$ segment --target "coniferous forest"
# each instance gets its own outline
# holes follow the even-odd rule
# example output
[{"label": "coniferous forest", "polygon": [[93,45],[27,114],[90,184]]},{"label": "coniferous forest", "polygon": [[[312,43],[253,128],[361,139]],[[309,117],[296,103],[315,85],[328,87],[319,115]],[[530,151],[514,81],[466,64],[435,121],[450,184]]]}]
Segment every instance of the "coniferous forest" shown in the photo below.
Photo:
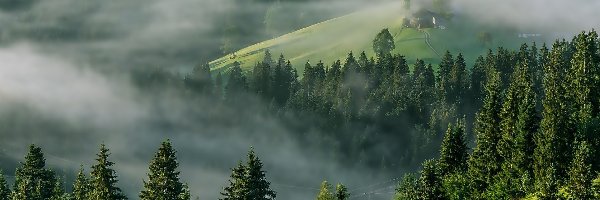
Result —
[{"label": "coniferous forest", "polygon": [[470,199],[577,200],[600,199],[600,38],[597,32],[599,3],[585,0],[560,1],[380,0],[191,0],[171,1],[149,0],[106,1],[50,0],[0,0],[0,200],[201,200],[208,199],[231,200],[360,200],[457,200]]},{"label": "coniferous forest", "polygon": [[[200,65],[180,83],[175,82],[181,91],[191,96],[208,95],[225,105],[242,103],[254,97],[264,100],[264,112],[274,113],[284,119],[308,118],[328,135],[319,135],[319,145],[332,146],[330,158],[344,163],[366,165],[383,171],[419,165],[418,172],[406,174],[398,183],[394,199],[600,199],[600,153],[595,151],[600,148],[600,42],[596,31],[582,32],[570,40],[558,40],[551,45],[524,44],[517,50],[499,48],[479,57],[469,71],[462,53],[445,52],[440,63],[432,64],[418,59],[414,62],[406,60],[404,56],[389,53],[394,49],[393,39],[388,30],[384,28],[373,41],[376,57],[368,57],[363,53],[349,52],[346,59],[329,64],[307,62],[303,74],[299,74],[284,55],[274,56],[267,49],[264,53],[264,60],[256,64],[252,70],[244,71],[237,62],[229,71],[211,72],[209,65]],[[44,154],[39,146],[31,145],[27,154],[16,170],[14,183],[10,185],[0,175],[0,199],[128,199],[117,185],[119,180],[108,146],[101,145],[94,163],[88,170],[82,166],[73,183],[70,191],[65,191],[64,181],[45,165]],[[143,181],[143,190],[139,192],[139,199],[191,199],[191,188],[180,180],[175,147],[167,140],[161,144],[149,164],[147,176]],[[223,200],[250,199],[276,199],[278,193],[270,188],[269,176],[257,154],[250,148],[247,157],[231,168],[231,176],[221,194]],[[343,184],[333,185],[325,180],[316,194],[316,199],[349,199],[353,196]],[[389,154],[383,154],[379,157],[367,156],[379,145],[385,145]],[[419,158],[432,157],[422,162]],[[281,121],[293,125],[291,121]]]}]

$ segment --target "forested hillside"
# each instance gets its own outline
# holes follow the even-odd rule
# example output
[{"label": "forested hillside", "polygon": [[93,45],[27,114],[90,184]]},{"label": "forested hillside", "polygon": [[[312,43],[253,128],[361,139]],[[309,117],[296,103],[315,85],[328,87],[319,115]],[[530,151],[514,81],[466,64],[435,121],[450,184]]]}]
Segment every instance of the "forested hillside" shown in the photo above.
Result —
[{"label": "forested hillside", "polygon": [[[296,134],[295,139],[306,148],[328,149],[325,158],[351,166],[373,169],[372,174],[398,174],[419,169],[418,173],[408,173],[397,185],[394,199],[600,199],[600,155],[596,151],[600,146],[600,43],[596,31],[582,32],[569,41],[559,39],[550,47],[545,44],[524,44],[517,50],[498,48],[478,57],[472,67],[468,67],[461,52],[444,52],[440,63],[427,63],[419,59],[411,63],[402,55],[392,53],[395,47],[393,37],[385,28],[371,41],[376,57],[369,57],[363,52],[349,52],[345,60],[331,63],[306,63],[301,80],[294,66],[282,55],[271,55],[268,50],[251,71],[244,72],[238,62],[226,73],[212,74],[208,64],[198,66],[182,82],[166,73],[157,72],[132,78],[144,91],[155,92],[167,87],[192,99],[209,96],[216,106],[243,106],[253,101],[266,102],[257,111],[275,115]],[[10,184],[0,175],[0,199],[126,199],[125,194],[118,186],[117,172],[113,169],[108,148],[102,145],[88,177],[83,165],[72,186],[65,190],[65,182],[52,170],[46,167],[44,155],[39,147],[31,145],[28,153],[15,171],[14,181]],[[180,180],[176,152],[169,141],[164,141],[151,161],[139,199],[190,199],[198,188],[190,188]],[[229,182],[222,180],[226,185],[221,193],[221,199],[274,199],[279,194],[272,189],[267,172],[251,147],[246,159],[232,168]],[[365,198],[377,192],[352,193],[352,188],[339,184],[335,188],[325,180],[318,191],[309,191],[318,199],[340,199]]]}]

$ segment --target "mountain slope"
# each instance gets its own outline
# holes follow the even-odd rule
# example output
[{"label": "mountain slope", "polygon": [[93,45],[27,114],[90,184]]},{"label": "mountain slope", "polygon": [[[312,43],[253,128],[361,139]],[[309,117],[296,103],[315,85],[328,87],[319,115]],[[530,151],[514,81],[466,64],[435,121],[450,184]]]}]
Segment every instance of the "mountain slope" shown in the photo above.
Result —
[{"label": "mountain slope", "polygon": [[[265,50],[269,49],[275,58],[281,54],[291,61],[301,74],[306,62],[316,63],[321,60],[328,65],[338,59],[343,60],[351,50],[356,55],[364,50],[368,56],[373,56],[372,41],[376,34],[384,28],[388,28],[394,37],[396,46],[394,53],[405,55],[410,63],[414,63],[415,59],[419,58],[436,65],[439,61],[439,55],[449,50],[455,54],[462,52],[470,65],[477,56],[486,53],[487,49],[502,46],[509,48],[515,48],[523,42],[530,42],[532,38],[520,38],[517,31],[507,28],[500,28],[479,24],[474,20],[459,16],[454,16],[447,24],[445,29],[438,29],[428,28],[424,29],[406,28],[402,27],[402,22],[405,16],[410,16],[409,12],[403,9],[401,4],[394,3],[370,8],[361,11],[313,25],[297,31],[269,40],[258,43],[213,61],[209,63],[213,71],[227,70],[236,61],[241,62],[244,69],[248,70],[262,59]],[[478,35],[484,32],[491,33],[493,43],[483,45]]]}]

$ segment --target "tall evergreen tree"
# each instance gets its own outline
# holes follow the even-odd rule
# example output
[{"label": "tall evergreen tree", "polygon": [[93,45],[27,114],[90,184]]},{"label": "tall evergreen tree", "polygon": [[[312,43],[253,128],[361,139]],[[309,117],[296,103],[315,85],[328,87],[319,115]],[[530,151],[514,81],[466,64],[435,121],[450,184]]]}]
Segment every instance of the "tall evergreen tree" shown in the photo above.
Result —
[{"label": "tall evergreen tree", "polygon": [[589,146],[586,141],[581,141],[577,146],[574,157],[570,169],[568,173],[568,180],[565,186],[560,190],[559,194],[562,198],[567,199],[592,199],[592,178],[591,163],[590,156],[593,150]]},{"label": "tall evergreen tree", "polygon": [[405,174],[401,181],[399,182],[394,199],[395,200],[411,200],[418,199],[419,195],[419,184],[418,180],[415,175],[416,174],[409,173]]},{"label": "tall evergreen tree", "polygon": [[452,103],[456,103],[460,105],[464,104],[463,99],[468,89],[469,82],[468,79],[468,74],[466,70],[466,64],[463,55],[459,53],[456,58],[451,70],[449,80],[448,102]]},{"label": "tall evergreen tree", "polygon": [[112,166],[115,164],[108,159],[110,154],[109,151],[104,144],[101,144],[99,154],[97,154],[98,158],[96,159],[97,163],[92,166],[91,177],[90,184],[92,189],[89,194],[89,200],[124,200],[128,198],[122,193],[121,189],[116,186],[117,182],[118,182],[116,173]]},{"label": "tall evergreen tree", "polygon": [[534,134],[535,145],[534,154],[534,166],[535,188],[542,197],[552,198],[556,191],[561,177],[565,177],[572,151],[571,145],[573,141],[572,133],[574,132],[573,126],[568,123],[568,108],[566,102],[568,102],[565,93],[565,71],[568,66],[568,62],[564,58],[568,48],[566,43],[557,41],[553,46],[549,56],[548,64],[543,66],[544,74],[543,82],[544,92],[542,117],[539,133]]},{"label": "tall evergreen tree", "polygon": [[84,174],[84,170],[82,165],[78,173],[75,181],[73,186],[73,190],[72,194],[73,200],[85,200],[89,199],[89,193],[91,189],[88,177]]},{"label": "tall evergreen tree", "polygon": [[499,124],[500,120],[499,115],[501,107],[500,98],[500,75],[496,72],[492,72],[488,75],[488,79],[486,85],[486,96],[481,109],[477,115],[475,124],[474,125],[474,131],[476,135],[476,145],[469,161],[469,173],[474,182],[475,188],[480,192],[484,190],[499,170],[497,163],[501,163],[501,158],[496,149],[500,137]]},{"label": "tall evergreen tree", "polygon": [[465,126],[464,121],[457,121],[455,125],[449,124],[448,129],[443,139],[440,154],[440,158],[438,161],[438,166],[440,171],[440,175],[443,176],[453,173],[465,171],[467,165],[468,153],[467,154],[468,148],[465,139]]},{"label": "tall evergreen tree", "polygon": [[20,167],[16,171],[14,187],[11,197],[15,200],[35,200],[50,199],[53,194],[54,185],[56,181],[55,174],[50,170],[45,168],[45,159],[41,148],[34,145],[30,145],[28,154],[25,157],[25,162],[22,162]]},{"label": "tall evergreen tree", "polygon": [[246,166],[239,162],[237,166],[232,169],[232,174],[230,175],[229,186],[225,187],[223,192],[221,192],[222,198],[219,198],[219,200],[235,200],[246,199],[248,195],[248,192],[246,184]]},{"label": "tall evergreen tree", "polygon": [[420,190],[418,199],[427,200],[435,200],[444,199],[444,196],[441,185],[441,179],[436,163],[436,161],[432,160],[426,160],[423,164],[421,174],[419,180],[419,184]]},{"label": "tall evergreen tree", "polygon": [[54,185],[52,192],[52,198],[51,196],[50,200],[70,200],[71,198],[71,196],[67,193],[65,191],[65,187],[63,183],[60,179],[57,178]]},{"label": "tall evergreen tree", "polygon": [[265,200],[272,199],[276,199],[276,193],[270,189],[270,182],[267,181],[265,172],[262,170],[263,166],[262,162],[259,159],[255,154],[253,149],[251,149],[248,154],[248,158],[246,170],[247,181],[248,191],[249,191],[248,195],[248,199]]},{"label": "tall evergreen tree", "polygon": [[449,95],[449,91],[451,90],[451,86],[450,82],[452,70],[453,67],[455,62],[453,57],[451,53],[447,50],[446,52],[443,56],[439,65],[438,80],[438,91],[439,95],[438,99],[443,100],[447,102],[449,100],[447,96]]},{"label": "tall evergreen tree", "polygon": [[327,182],[328,181],[323,181],[322,183],[318,194],[316,200],[335,200],[335,197],[332,191],[332,185]]},{"label": "tall evergreen tree", "polygon": [[[154,157],[150,163],[148,177],[148,182],[144,181],[144,189],[140,194],[140,199],[145,200],[163,199],[164,200],[189,200],[190,194],[186,194],[185,185],[180,180],[179,175],[180,173],[177,169],[179,165],[175,154],[176,152],[173,148],[169,140],[163,142]],[[182,199],[186,197],[188,199]]]},{"label": "tall evergreen tree", "polygon": [[0,200],[10,200],[10,196],[11,192],[9,188],[8,184],[5,178],[2,170],[0,170]]},{"label": "tall evergreen tree", "polygon": [[348,200],[350,196],[346,187],[342,184],[337,184],[336,189],[336,195],[335,193],[336,200]]},{"label": "tall evergreen tree", "polygon": [[[537,131],[539,124],[538,115],[536,109],[536,100],[531,70],[529,67],[528,57],[524,57],[513,74],[512,80],[506,93],[504,103],[500,113],[501,121],[501,136],[498,143],[498,152],[504,162],[502,166],[503,173],[514,182],[522,182],[521,177],[532,177],[533,169],[533,160],[534,142],[533,136]],[[517,191],[512,198],[523,197],[527,191]]]},{"label": "tall evergreen tree", "polygon": [[245,165],[240,162],[237,167],[232,170],[231,178],[229,181],[229,186],[225,187],[222,193],[223,197],[219,200],[238,200],[242,199],[265,200],[272,200],[276,198],[276,193],[270,189],[270,183],[266,179],[265,173],[262,169],[263,165],[262,163],[255,154],[252,148],[247,155],[248,160]]},{"label": "tall evergreen tree", "polygon": [[225,99],[230,100],[234,99],[236,95],[240,95],[238,94],[246,91],[248,87],[247,84],[245,75],[243,73],[239,61],[238,63],[237,61],[233,63],[233,67],[231,69],[229,73],[229,76],[225,90]]}]

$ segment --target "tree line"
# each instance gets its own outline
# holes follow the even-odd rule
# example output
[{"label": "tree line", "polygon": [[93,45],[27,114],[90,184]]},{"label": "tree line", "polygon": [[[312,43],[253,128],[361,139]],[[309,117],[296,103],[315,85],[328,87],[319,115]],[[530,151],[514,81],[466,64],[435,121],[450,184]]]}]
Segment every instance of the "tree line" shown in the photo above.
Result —
[{"label": "tree line", "polygon": [[[600,90],[600,59],[598,35],[595,31],[579,33],[572,41],[556,41],[550,50],[544,47],[538,52],[525,50],[525,46],[516,54],[518,58],[509,64],[495,62],[482,65],[486,72],[483,87],[483,103],[477,114],[473,127],[476,138],[476,145],[471,152],[465,141],[465,123],[463,119],[449,125],[441,146],[439,158],[424,161],[419,174],[407,174],[398,186],[396,199],[600,199],[600,154],[595,150],[600,149]],[[502,66],[512,67],[510,73],[504,72]],[[487,58],[495,56],[491,52]]]}]

